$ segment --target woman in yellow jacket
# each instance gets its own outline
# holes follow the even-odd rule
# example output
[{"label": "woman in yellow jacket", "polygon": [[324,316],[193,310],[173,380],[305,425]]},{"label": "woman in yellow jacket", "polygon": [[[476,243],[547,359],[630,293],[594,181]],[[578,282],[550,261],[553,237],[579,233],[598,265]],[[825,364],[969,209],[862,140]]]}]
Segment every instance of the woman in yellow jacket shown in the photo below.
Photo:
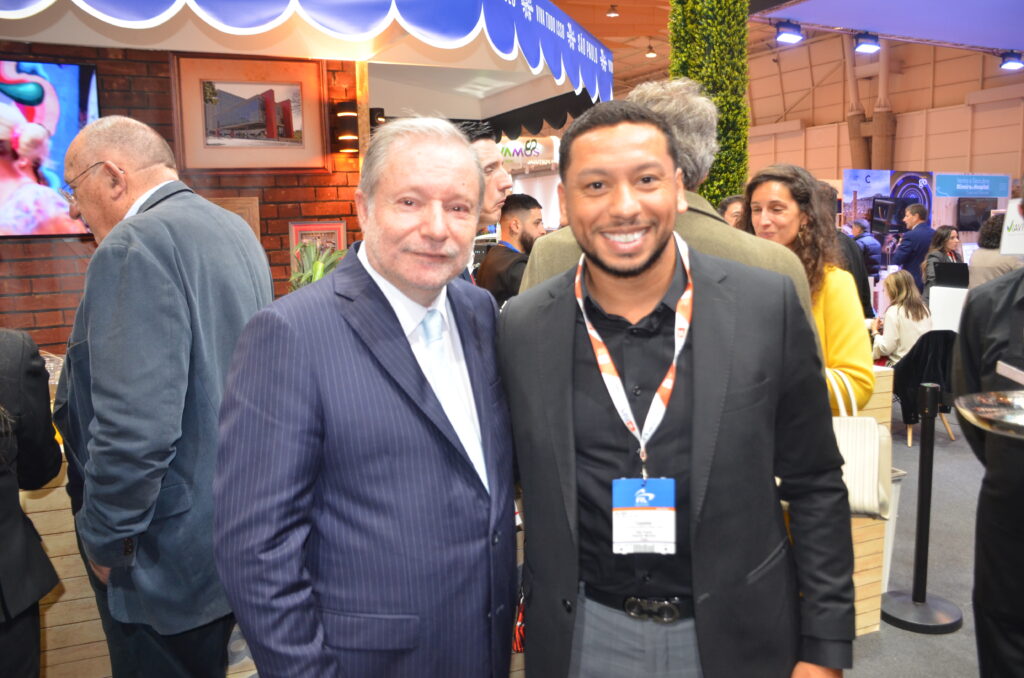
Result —
[{"label": "woman in yellow jacket", "polygon": [[[803,168],[786,164],[768,166],[756,174],[746,187],[744,216],[757,236],[777,242],[790,248],[802,261],[812,294],[812,311],[826,367],[841,372],[849,378],[859,408],[867,403],[874,389],[874,376],[870,341],[864,325],[862,310],[852,275],[838,266],[842,255],[838,248],[832,212],[818,181]],[[838,409],[834,394],[830,392],[830,401],[834,414]]]}]

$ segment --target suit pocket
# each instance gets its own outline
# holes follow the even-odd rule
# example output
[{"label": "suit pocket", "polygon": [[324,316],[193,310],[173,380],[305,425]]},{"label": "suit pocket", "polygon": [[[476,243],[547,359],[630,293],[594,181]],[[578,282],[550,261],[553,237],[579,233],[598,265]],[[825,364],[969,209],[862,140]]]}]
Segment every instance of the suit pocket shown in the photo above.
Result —
[{"label": "suit pocket", "polygon": [[416,615],[393,615],[336,612],[321,608],[320,613],[324,630],[324,641],[327,646],[338,649],[361,650],[410,650],[418,647],[420,636],[420,618]]},{"label": "suit pocket", "polygon": [[773,550],[768,557],[748,573],[745,577],[745,581],[748,585],[756,582],[780,562],[782,561],[788,550],[788,537],[782,540]]},{"label": "suit pocket", "polygon": [[724,412],[730,412],[748,408],[758,403],[763,400],[768,392],[770,384],[770,380],[766,378],[754,384],[743,384],[738,388],[731,389],[727,394],[724,410]]},{"label": "suit pocket", "polygon": [[180,514],[189,510],[192,505],[192,494],[190,488],[184,484],[176,484],[162,488],[156,502],[153,516],[153,520],[158,520]]}]

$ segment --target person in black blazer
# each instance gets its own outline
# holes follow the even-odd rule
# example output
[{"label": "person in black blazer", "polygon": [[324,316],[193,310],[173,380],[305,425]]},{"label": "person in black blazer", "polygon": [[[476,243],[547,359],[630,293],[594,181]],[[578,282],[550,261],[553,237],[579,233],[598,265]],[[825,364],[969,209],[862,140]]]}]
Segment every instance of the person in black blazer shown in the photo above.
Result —
[{"label": "person in black blazer", "polygon": [[0,328],[0,542],[3,546],[0,550],[0,675],[9,678],[25,678],[39,675],[40,634],[38,601],[58,583],[58,577],[42,547],[39,535],[20,507],[19,489],[31,490],[40,488],[57,475],[61,465],[61,452],[55,439],[50,411],[46,368],[35,343],[27,334]]},{"label": "person in black blazer", "polygon": [[899,266],[910,273],[918,287],[919,291],[924,291],[924,282],[922,276],[921,265],[928,251],[931,240],[935,232],[928,223],[929,213],[927,208],[922,204],[916,203],[906,207],[903,221],[908,230],[903,233],[895,250],[892,255],[891,263]]},{"label": "person in black blazer", "polygon": [[[499,361],[508,396],[523,494],[526,537],[524,571],[526,674],[528,678],[615,677],[625,662],[644,676],[702,675],[706,678],[839,676],[851,664],[854,617],[849,506],[813,333],[789,278],[697,252],[672,231],[677,213],[686,209],[678,156],[662,118],[636,105],[618,101],[599,104],[575,121],[560,145],[562,211],[585,255],[579,266],[511,299],[502,312],[499,329]],[[654,394],[668,389],[663,419],[646,444],[651,480],[674,480],[676,514],[671,553],[656,554],[653,542],[624,555],[613,544],[612,489],[622,476],[639,482],[644,472],[635,433],[654,417]],[[613,363],[621,372],[620,409],[606,386]],[[789,538],[779,500],[789,501]],[[629,410],[637,420],[626,425],[620,413]],[[594,347],[598,330],[608,347]],[[673,355],[674,336],[686,336]],[[585,325],[582,307],[595,325]]]}]

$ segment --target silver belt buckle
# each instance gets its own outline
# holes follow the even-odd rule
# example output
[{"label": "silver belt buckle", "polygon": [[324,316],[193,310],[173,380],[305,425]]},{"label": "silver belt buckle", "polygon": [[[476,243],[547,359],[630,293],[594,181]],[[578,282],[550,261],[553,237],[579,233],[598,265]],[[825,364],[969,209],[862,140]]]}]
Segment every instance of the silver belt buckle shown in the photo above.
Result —
[{"label": "silver belt buckle", "polygon": [[623,610],[631,617],[638,619],[650,619],[658,623],[668,624],[677,621],[681,616],[679,606],[669,600],[659,599],[642,599],[635,597],[629,597],[624,601]]}]

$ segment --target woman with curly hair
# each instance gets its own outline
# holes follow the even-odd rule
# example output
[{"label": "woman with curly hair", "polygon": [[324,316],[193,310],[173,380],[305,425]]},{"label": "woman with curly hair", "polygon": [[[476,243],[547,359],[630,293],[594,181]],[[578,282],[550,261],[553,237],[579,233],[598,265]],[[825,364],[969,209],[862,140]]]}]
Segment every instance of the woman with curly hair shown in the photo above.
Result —
[{"label": "woman with curly hair", "polygon": [[[760,237],[778,242],[793,251],[802,262],[811,290],[813,316],[826,367],[844,374],[850,380],[858,407],[865,405],[873,392],[874,378],[871,349],[854,281],[851,275],[840,267],[841,255],[837,246],[832,211],[815,178],[803,168],[786,164],[778,164],[766,168],[757,173],[746,187],[744,216],[747,228]],[[829,393],[833,411],[838,412],[835,393]]]},{"label": "woman with curly hair", "polygon": [[929,302],[930,288],[935,284],[935,265],[939,263],[962,263],[963,259],[958,250],[960,243],[958,232],[953,226],[939,226],[935,231],[925,258],[921,265],[922,279],[924,283],[923,298],[926,304]]}]

